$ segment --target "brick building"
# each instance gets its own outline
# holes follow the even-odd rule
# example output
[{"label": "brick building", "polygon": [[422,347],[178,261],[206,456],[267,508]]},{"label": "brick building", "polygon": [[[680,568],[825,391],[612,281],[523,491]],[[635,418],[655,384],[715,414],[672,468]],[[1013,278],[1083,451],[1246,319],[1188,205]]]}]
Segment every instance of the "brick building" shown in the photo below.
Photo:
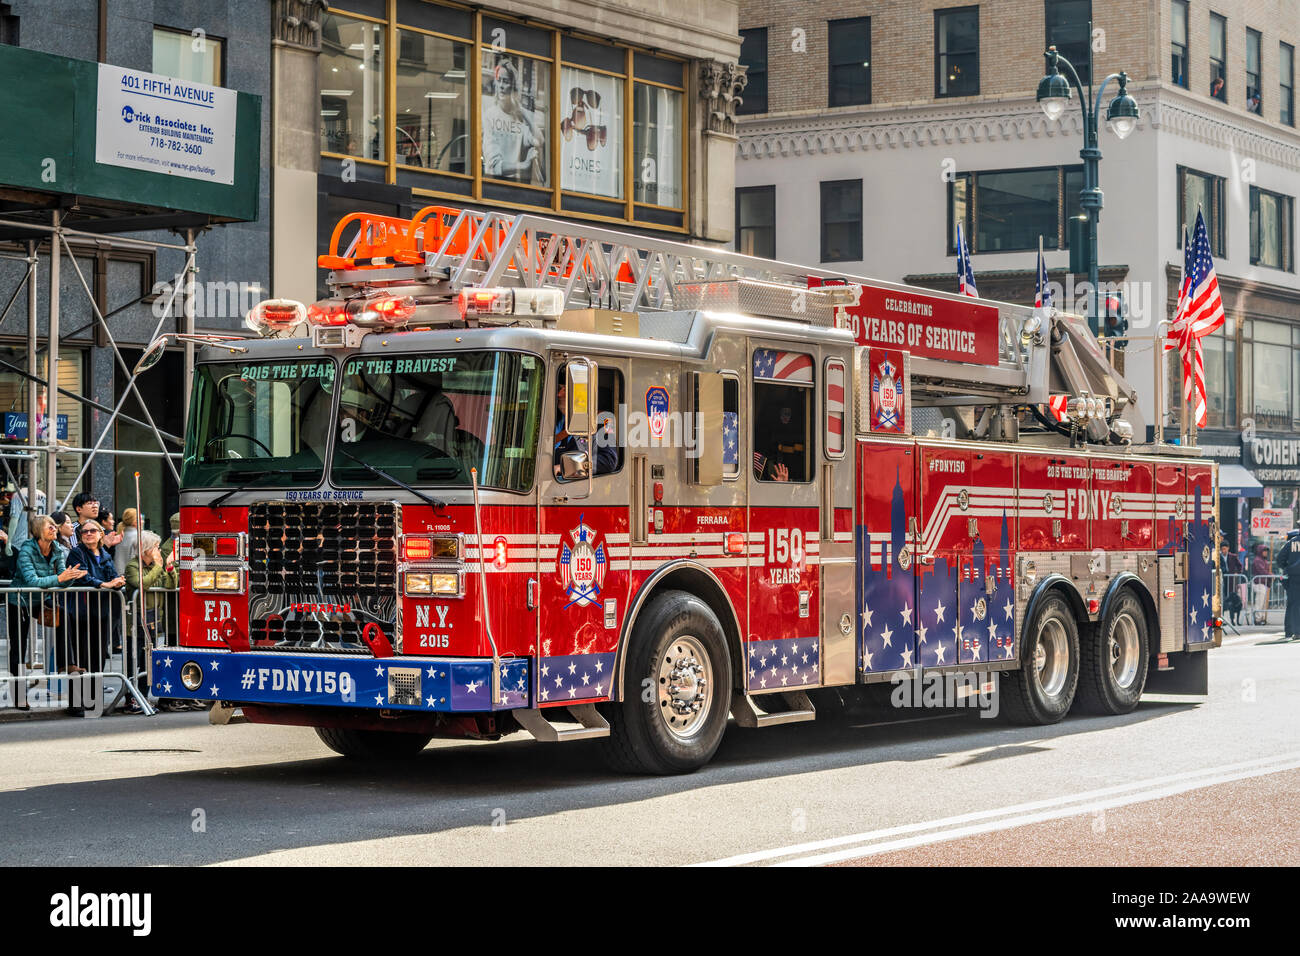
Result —
[{"label": "brick building", "polygon": [[[1099,233],[1101,280],[1122,285],[1131,315],[1126,373],[1143,395],[1148,422],[1152,419],[1155,323],[1172,315],[1183,258],[1182,226],[1204,210],[1229,321],[1204,344],[1211,431],[1200,439],[1223,459],[1255,469],[1275,504],[1296,503],[1300,467],[1264,467],[1238,433],[1251,420],[1259,437],[1293,435],[1300,422],[1300,286],[1295,269],[1295,198],[1300,192],[1300,142],[1295,123],[1295,47],[1300,41],[1300,5],[1282,0],[996,0],[964,5],[917,0],[828,0],[813,7],[770,0],[743,0],[740,18],[743,62],[749,69],[737,161],[737,248],[786,260],[842,264],[846,272],[955,289],[955,228],[963,221],[982,295],[1032,302],[1036,251],[1041,234],[1052,279],[1067,293],[1065,306],[1084,310],[1068,268],[1069,218],[1080,214],[1082,123],[1077,92],[1059,121],[1049,121],[1035,100],[1047,46],[1052,43],[1086,75],[1090,50],[1096,79],[1125,70],[1142,118],[1127,140],[1101,130],[1100,184],[1105,194]],[[1118,88],[1113,80],[1101,98],[1102,115]],[[1177,372],[1171,363],[1167,380],[1173,408]]]}]

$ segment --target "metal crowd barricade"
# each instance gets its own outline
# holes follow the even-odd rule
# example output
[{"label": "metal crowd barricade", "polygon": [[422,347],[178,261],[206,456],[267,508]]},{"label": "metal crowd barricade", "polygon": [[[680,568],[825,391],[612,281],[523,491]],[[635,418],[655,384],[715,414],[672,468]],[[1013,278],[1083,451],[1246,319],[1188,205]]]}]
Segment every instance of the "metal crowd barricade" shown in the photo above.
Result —
[{"label": "metal crowd barricade", "polygon": [[[1240,622],[1241,615],[1250,613],[1250,591],[1249,576],[1239,573],[1225,573],[1221,575],[1222,589],[1222,607],[1224,620],[1235,628]],[[1238,610],[1233,610],[1234,605]]]},{"label": "metal crowd barricade", "polygon": [[[147,615],[151,605],[153,612],[146,628],[152,647],[179,647],[179,593],[178,589],[148,588],[146,592]],[[137,610],[133,606],[132,613]]]},{"label": "metal crowd barricade", "polygon": [[1257,624],[1283,623],[1280,615],[1276,622],[1269,620],[1270,612],[1284,612],[1286,602],[1284,576],[1275,574],[1256,575],[1251,578],[1249,611],[1252,623]]},{"label": "metal crowd barricade", "polygon": [[0,673],[0,709],[42,707],[77,708],[89,716],[100,716],[131,697],[145,716],[156,712],[147,697],[147,635],[133,624],[122,589],[68,587],[46,589],[5,586],[0,591],[5,604],[3,669]]}]

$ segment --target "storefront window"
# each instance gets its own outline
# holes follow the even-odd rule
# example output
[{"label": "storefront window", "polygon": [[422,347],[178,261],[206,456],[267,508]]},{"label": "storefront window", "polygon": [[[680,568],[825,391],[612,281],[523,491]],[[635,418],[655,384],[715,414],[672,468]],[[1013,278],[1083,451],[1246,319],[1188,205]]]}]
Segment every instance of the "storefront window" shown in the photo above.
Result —
[{"label": "storefront window", "polygon": [[322,48],[318,60],[321,101],[321,147],[323,151],[374,160],[385,159],[383,111],[385,70],[384,63],[384,25],[328,13],[322,17]]},{"label": "storefront window", "polygon": [[[20,347],[0,347],[0,405],[3,409],[1,439],[5,444],[18,445],[28,444],[33,436],[28,411],[28,379],[19,372],[27,370],[26,351]],[[61,445],[85,447],[83,404],[61,393],[57,407],[57,437]],[[84,351],[62,347],[59,351],[59,388],[77,394],[85,394]],[[67,494],[82,465],[82,455],[59,454],[57,468],[57,482],[60,498]],[[36,388],[35,431],[36,443],[45,444],[50,436],[50,421],[47,415],[47,389],[38,383]],[[20,485],[26,483],[27,460],[7,457],[7,463],[13,474],[0,469],[0,481],[16,480]],[[48,372],[48,355],[43,351],[39,354],[36,375],[44,379]],[[44,455],[37,458],[38,488],[46,488]]]},{"label": "storefront window", "polygon": [[562,66],[561,73],[561,188],[568,190],[619,199],[624,198],[623,145],[624,129],[624,82],[622,78],[570,66]]},{"label": "storefront window", "polygon": [[550,186],[548,135],[550,127],[550,64],[528,57],[484,49],[481,62],[482,98],[481,124],[482,136],[482,168],[484,176],[536,186]]},{"label": "storefront window", "polygon": [[396,70],[396,159],[399,164],[462,174],[469,172],[469,83],[466,69],[469,45],[408,30],[400,30]]},{"label": "storefront window", "polygon": [[1290,428],[1292,421],[1292,395],[1291,374],[1293,365],[1290,327],[1282,323],[1255,321],[1251,324],[1253,329],[1252,357],[1253,413],[1258,428]]},{"label": "storefront window", "polygon": [[682,94],[677,91],[637,82],[634,87],[633,173],[634,185],[634,198],[637,202],[677,209],[683,208],[682,181],[682,132],[680,122],[682,111]]}]

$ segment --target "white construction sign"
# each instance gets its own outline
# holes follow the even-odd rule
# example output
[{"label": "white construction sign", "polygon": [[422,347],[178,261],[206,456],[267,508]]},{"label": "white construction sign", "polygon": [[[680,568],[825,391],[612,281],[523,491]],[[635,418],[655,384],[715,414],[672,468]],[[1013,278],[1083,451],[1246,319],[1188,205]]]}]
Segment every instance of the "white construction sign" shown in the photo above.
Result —
[{"label": "white construction sign", "polygon": [[235,91],[100,63],[98,74],[95,162],[230,185],[234,182],[237,95]]}]

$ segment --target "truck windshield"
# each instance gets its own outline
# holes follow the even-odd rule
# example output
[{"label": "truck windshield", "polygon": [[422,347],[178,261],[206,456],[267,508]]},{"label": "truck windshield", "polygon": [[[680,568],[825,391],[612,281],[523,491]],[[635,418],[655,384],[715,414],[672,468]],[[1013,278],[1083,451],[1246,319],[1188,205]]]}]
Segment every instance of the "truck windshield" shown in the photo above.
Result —
[{"label": "truck windshield", "polygon": [[302,360],[217,363],[203,364],[197,367],[182,472],[182,484],[189,488],[240,486],[253,478],[268,486],[313,487],[320,483],[332,420],[330,411],[337,364],[329,358]]},{"label": "truck windshield", "polygon": [[469,486],[471,468],[476,467],[480,485],[511,491],[527,491],[533,483],[541,408],[542,360],[534,355],[499,351],[470,351],[466,352],[354,357],[346,362],[341,376],[336,451],[331,462],[331,483],[338,487],[379,486],[385,483],[363,461],[414,487]]}]

